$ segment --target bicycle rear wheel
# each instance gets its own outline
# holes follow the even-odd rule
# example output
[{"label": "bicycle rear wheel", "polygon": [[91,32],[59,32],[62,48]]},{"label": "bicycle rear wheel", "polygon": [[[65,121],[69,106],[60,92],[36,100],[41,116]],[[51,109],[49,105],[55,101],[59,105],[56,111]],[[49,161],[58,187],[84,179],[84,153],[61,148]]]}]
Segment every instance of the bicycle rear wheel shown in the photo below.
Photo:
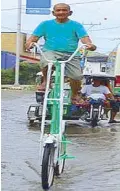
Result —
[{"label": "bicycle rear wheel", "polygon": [[58,160],[55,167],[55,175],[58,176],[64,171],[65,161],[66,147],[66,143],[64,143],[65,140],[66,142],[66,138],[63,134],[62,140],[63,142],[61,142],[58,150]]},{"label": "bicycle rear wheel", "polygon": [[54,179],[54,155],[55,151],[54,144],[46,144],[44,148],[43,158],[42,163],[42,169],[41,176],[42,182],[42,186],[44,190],[48,189],[52,186]]}]

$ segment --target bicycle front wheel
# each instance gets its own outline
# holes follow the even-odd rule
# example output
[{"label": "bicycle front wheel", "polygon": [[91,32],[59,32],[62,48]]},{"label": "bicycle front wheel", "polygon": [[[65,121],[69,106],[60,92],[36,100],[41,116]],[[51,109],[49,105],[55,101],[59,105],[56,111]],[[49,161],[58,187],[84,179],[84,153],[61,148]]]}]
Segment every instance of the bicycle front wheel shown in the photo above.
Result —
[{"label": "bicycle front wheel", "polygon": [[54,179],[54,155],[55,151],[54,144],[46,144],[44,148],[43,158],[42,163],[42,173],[41,171],[42,185],[43,189],[45,189],[45,190],[50,188],[52,186]]}]

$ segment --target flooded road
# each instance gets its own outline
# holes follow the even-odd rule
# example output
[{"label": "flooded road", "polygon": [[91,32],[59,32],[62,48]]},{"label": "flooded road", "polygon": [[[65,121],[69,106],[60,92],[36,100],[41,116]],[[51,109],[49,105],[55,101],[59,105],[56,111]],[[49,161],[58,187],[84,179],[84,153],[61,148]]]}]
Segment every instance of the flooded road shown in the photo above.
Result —
[{"label": "flooded road", "polygon": [[[30,104],[35,103],[35,97],[34,92],[12,91],[4,90],[2,91],[1,112],[1,148],[2,152],[1,155],[2,187],[2,191],[42,191],[41,186],[40,170],[39,157],[39,141],[40,133],[38,125],[30,127],[27,119],[27,110]],[[64,172],[60,178],[55,179],[54,185],[51,189],[51,191],[114,191],[120,191],[120,126],[111,125],[111,128],[104,125],[97,130],[93,131],[87,128],[83,125],[81,129],[78,127],[68,127],[69,139],[74,143],[68,146],[68,154],[74,155],[76,158],[73,160],[67,160]],[[74,128],[76,132],[80,131],[79,134],[73,136],[73,128]]]}]

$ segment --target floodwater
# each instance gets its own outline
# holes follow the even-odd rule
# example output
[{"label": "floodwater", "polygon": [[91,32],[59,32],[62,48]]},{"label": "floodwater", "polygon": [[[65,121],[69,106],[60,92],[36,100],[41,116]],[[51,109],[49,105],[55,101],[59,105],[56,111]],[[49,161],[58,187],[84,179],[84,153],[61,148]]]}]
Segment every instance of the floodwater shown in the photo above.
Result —
[{"label": "floodwater", "polygon": [[[93,131],[93,130],[84,124],[80,127],[73,125],[67,126],[68,139],[72,141],[73,144],[68,145],[68,154],[75,156],[75,159],[67,160],[64,172],[59,178],[55,179],[53,187],[49,190],[54,191],[120,191],[120,127],[115,125],[108,126],[108,124],[104,122],[101,126]],[[2,191],[42,191],[41,184],[40,172],[39,153],[39,144],[40,132],[38,124],[30,126],[27,120],[27,112],[29,105],[35,103],[35,96],[34,92],[12,91],[2,90],[1,113],[1,151],[2,149],[1,166],[2,175],[1,182]]]}]

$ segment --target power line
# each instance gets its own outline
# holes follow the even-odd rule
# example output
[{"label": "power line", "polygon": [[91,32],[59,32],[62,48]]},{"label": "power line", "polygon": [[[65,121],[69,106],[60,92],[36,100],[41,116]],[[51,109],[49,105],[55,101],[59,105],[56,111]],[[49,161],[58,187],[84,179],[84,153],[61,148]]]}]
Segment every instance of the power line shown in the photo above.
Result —
[{"label": "power line", "polygon": [[[16,32],[18,30],[16,28],[12,28],[4,26],[1,26],[1,29],[6,29],[12,32]],[[26,33],[31,35],[31,34],[33,31],[34,30],[21,29],[21,33]]]},{"label": "power line", "polygon": [[[1,30],[3,28],[3,29],[7,29],[11,31],[13,31],[14,29],[13,28],[9,28],[9,27],[1,26]],[[16,29],[15,30],[16,30]]]},{"label": "power line", "polygon": [[[103,28],[103,29],[99,29],[97,30],[97,29],[96,30],[90,30],[90,31],[112,30],[112,29],[120,28],[120,26],[112,27],[111,28]],[[15,30],[6,26],[1,26],[1,28],[5,28],[10,30]],[[24,30],[25,31],[33,32],[29,30]],[[120,39],[120,38],[118,37]],[[85,25],[85,24],[84,24]],[[90,24],[89,24],[90,25]],[[16,30],[16,29],[15,29]]]},{"label": "power line", "polygon": [[74,3],[70,3],[69,5],[84,4],[97,3],[109,1],[114,1],[112,0],[100,0],[98,1],[90,1],[86,2]]},{"label": "power line", "polygon": [[[14,31],[12,30],[16,31],[18,30],[14,28],[10,28],[5,26],[1,26],[1,30],[3,27],[3,29],[7,29],[11,31]],[[34,32],[32,30],[28,30],[24,29],[25,30],[20,29],[23,31],[30,32]]]},{"label": "power line", "polygon": [[100,29],[90,30],[93,31],[97,31],[108,30],[112,30],[118,28],[120,28],[120,26],[115,26],[117,27],[106,28]]},{"label": "power line", "polygon": [[101,39],[113,41],[116,40],[120,40],[120,37],[104,37],[100,36],[98,37],[94,37],[97,39]]},{"label": "power line", "polygon": [[[73,5],[84,4],[99,3],[103,3],[109,1],[115,1],[113,0],[100,0],[98,1],[89,1],[85,2],[73,3],[69,3],[69,5]],[[5,11],[18,10],[18,8],[16,7],[12,7],[14,8],[1,9],[1,11]],[[22,7],[25,7],[27,5],[22,5]],[[21,8],[24,9],[26,8]],[[53,4],[52,6],[54,6]]]},{"label": "power line", "polygon": [[18,10],[18,8],[9,8],[7,9],[1,9],[1,11],[9,11],[14,10]]},{"label": "power line", "polygon": [[[20,8],[16,7],[12,7],[12,8],[1,9],[1,11],[5,11],[14,10],[18,10]],[[27,5],[23,5],[20,7],[25,7]],[[22,8],[20,9],[24,9],[26,8]]]}]

